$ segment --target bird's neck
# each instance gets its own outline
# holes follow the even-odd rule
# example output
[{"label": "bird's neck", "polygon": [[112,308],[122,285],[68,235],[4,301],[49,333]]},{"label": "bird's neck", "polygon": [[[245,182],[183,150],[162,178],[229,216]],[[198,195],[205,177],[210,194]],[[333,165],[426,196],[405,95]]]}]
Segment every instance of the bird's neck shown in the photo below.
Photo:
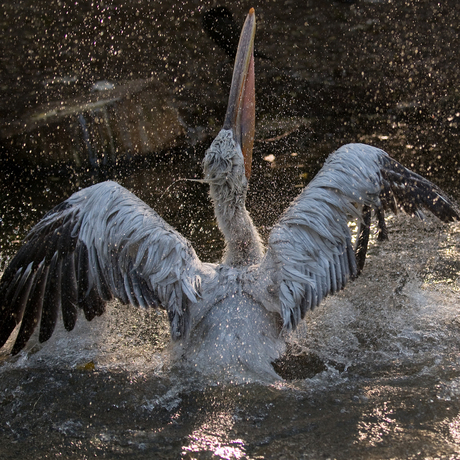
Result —
[{"label": "bird's neck", "polygon": [[210,196],[213,202],[218,225],[225,238],[226,248],[223,263],[232,266],[238,266],[251,265],[260,261],[263,254],[263,246],[259,235],[245,206],[248,183],[245,174],[244,159],[241,151],[233,139],[232,131],[223,129],[214,140],[207,152],[203,162],[204,175],[210,186]]},{"label": "bird's neck", "polygon": [[[235,197],[235,200],[222,203],[217,202],[213,199],[215,207],[215,213],[219,228],[224,235],[226,244],[223,262],[225,265],[236,266],[251,265],[260,261],[263,255],[263,246],[258,232],[245,206],[245,192],[243,196]],[[211,196],[213,196],[212,189]]]}]

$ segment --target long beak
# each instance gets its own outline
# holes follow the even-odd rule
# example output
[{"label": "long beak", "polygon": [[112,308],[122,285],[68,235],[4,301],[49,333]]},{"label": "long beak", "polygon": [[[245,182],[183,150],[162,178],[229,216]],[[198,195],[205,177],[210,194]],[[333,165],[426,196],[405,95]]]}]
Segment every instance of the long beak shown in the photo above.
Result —
[{"label": "long beak", "polygon": [[223,128],[232,130],[236,141],[240,145],[243,152],[246,178],[249,179],[251,173],[252,155],[255,131],[255,88],[254,65],[254,41],[256,26],[254,8],[251,8],[242,29],[235,61],[231,86],[227,110]]}]

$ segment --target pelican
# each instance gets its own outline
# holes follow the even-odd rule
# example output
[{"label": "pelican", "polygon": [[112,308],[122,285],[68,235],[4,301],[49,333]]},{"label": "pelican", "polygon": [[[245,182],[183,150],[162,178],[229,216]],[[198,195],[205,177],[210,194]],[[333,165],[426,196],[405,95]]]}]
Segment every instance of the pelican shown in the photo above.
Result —
[{"label": "pelican", "polygon": [[[385,235],[384,210],[401,210],[419,217],[425,208],[446,223],[460,218],[454,204],[432,183],[402,166],[380,149],[361,144],[347,144],[331,154],[318,174],[291,204],[273,228],[265,245],[245,206],[251,164],[255,122],[254,58],[255,14],[251,8],[242,29],[223,128],[207,150],[203,163],[204,181],[208,184],[218,226],[225,238],[225,251],[221,262],[216,264],[201,261],[188,241],[146,204],[116,182],[103,182],[79,191],[47,213],[26,237],[24,243],[5,271],[0,284],[0,347],[11,337],[12,355],[22,350],[38,325],[38,338],[41,343],[51,338],[60,315],[67,331],[73,330],[80,310],[88,321],[104,313],[106,303],[114,298],[125,304],[166,309],[170,321],[171,355],[180,366],[188,366],[204,374],[251,375],[279,378],[270,364],[285,353],[287,337],[300,321],[328,295],[340,290],[360,272],[365,255],[371,211],[377,216],[381,230]],[[348,224],[351,219],[362,223],[356,249]]]}]

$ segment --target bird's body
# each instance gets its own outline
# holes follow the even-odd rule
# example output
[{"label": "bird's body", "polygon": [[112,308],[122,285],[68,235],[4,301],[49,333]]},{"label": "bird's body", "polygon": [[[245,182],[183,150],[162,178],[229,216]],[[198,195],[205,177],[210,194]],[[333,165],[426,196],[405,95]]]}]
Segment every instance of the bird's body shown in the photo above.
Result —
[{"label": "bird's body", "polygon": [[[347,144],[329,157],[322,169],[291,205],[271,231],[268,241],[264,244],[245,206],[254,129],[253,46],[255,19],[251,10],[242,32],[224,127],[210,146],[203,162],[204,182],[208,183],[218,225],[226,240],[225,254],[219,264],[201,262],[189,242],[147,205],[115,182],[104,182],[79,191],[52,210],[31,230],[23,246],[7,268],[0,283],[0,346],[4,345],[16,327],[21,324],[11,352],[19,353],[39,324],[39,341],[44,342],[52,335],[60,309],[65,328],[72,331],[80,310],[88,320],[104,312],[106,302],[114,297],[125,303],[143,307],[163,307],[168,313],[171,327],[172,355],[176,361],[206,374],[225,374],[231,378],[252,375],[270,378],[278,377],[270,364],[285,351],[285,335],[297,326],[308,310],[315,308],[327,295],[344,288],[348,281],[359,274],[365,255],[370,212],[374,209],[384,229],[384,209],[401,210],[419,215],[424,207],[446,223],[460,218],[454,204],[432,183],[405,168],[381,150],[364,144]],[[363,222],[356,253],[348,224],[350,220]]]},{"label": "bird's body", "polygon": [[253,280],[250,268],[236,269],[225,265],[217,266],[216,283],[211,295],[207,295],[197,302],[191,325],[191,332],[185,340],[173,342],[171,349],[174,362],[205,375],[218,376],[227,376],[232,379],[241,380],[256,377],[270,379],[277,377],[271,363],[282,356],[285,349],[285,341],[281,334],[281,322],[277,313],[268,311],[264,305],[253,295]]}]

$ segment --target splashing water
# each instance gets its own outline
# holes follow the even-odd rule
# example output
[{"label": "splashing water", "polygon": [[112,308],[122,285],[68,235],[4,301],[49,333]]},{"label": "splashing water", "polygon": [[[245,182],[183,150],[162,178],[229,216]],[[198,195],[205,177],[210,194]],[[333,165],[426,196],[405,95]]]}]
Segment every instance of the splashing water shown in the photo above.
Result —
[{"label": "splashing water", "polygon": [[[162,314],[111,304],[106,314],[90,323],[80,320],[72,334],[61,329],[43,346],[36,345],[16,358],[0,357],[0,457],[5,459],[106,456],[112,458],[338,458],[458,458],[460,454],[459,272],[459,225],[443,226],[431,220],[424,224],[400,216],[390,221],[390,242],[373,246],[362,276],[307,316],[306,324],[292,336],[288,375],[299,378],[276,384],[235,385],[201,381],[199,377],[169,371],[166,349],[168,326]],[[257,166],[248,199],[256,204],[253,214],[260,225],[270,226],[295,193],[289,190],[292,184],[300,188],[312,177],[324,155],[345,142],[357,140],[377,145],[450,191],[458,190],[458,70],[452,57],[458,48],[458,6],[456,2],[357,2],[353,4],[314,2],[266,2],[261,13],[261,47],[274,61],[258,64],[258,102],[261,114],[291,122],[300,114],[303,127],[292,135],[289,127],[259,135],[266,140],[260,159],[271,154],[276,158],[268,169]],[[184,117],[189,126],[216,128],[221,122],[218,114],[226,102],[227,85],[222,83],[221,60],[202,31],[198,18],[204,2],[176,2],[172,9],[169,2],[110,4],[77,9],[71,3],[27,2],[4,4],[7,27],[4,50],[7,65],[2,118],[17,118],[17,110],[29,107],[29,98],[48,102],[40,86],[49,77],[78,74],[81,79],[161,76],[165,83],[175,82],[175,97],[188,111]],[[21,187],[21,205],[10,207],[2,194],[2,252],[23,237],[27,224],[40,218],[36,205],[26,205],[27,196],[37,194]],[[201,238],[208,256],[217,257],[219,242],[211,217],[197,219],[205,231],[194,231],[193,242]],[[164,185],[166,173],[121,180],[144,199],[157,184]],[[180,213],[189,208],[187,219],[196,209],[189,200],[172,210],[167,199],[162,212],[186,234],[193,219],[182,221]],[[279,190],[282,197],[251,193],[263,183],[269,190]],[[46,209],[61,201],[46,185]],[[267,170],[289,169],[290,174],[277,180]],[[267,224],[264,220],[269,205],[276,209]],[[66,196],[83,184],[79,183],[70,190],[67,183]],[[299,165],[311,159],[307,171]],[[293,165],[292,152],[300,152]]]},{"label": "splashing water", "polygon": [[35,449],[40,437],[38,451],[87,454],[101,452],[113,455],[136,454],[136,458],[150,458],[154,453],[162,458],[200,458],[206,452],[214,458],[276,458],[282,452],[315,457],[326,451],[334,458],[366,458],[399,457],[420,451],[427,457],[441,450],[455,457],[460,451],[459,421],[460,369],[459,275],[460,225],[446,227],[431,219],[421,223],[402,215],[389,220],[390,241],[373,245],[363,274],[342,292],[330,298],[308,316],[305,325],[297,330],[291,338],[292,354],[297,356],[289,375],[301,375],[309,365],[311,376],[273,385],[261,383],[237,385],[201,381],[198,375],[186,375],[169,371],[167,356],[167,320],[159,313],[111,304],[108,314],[91,322],[79,321],[74,332],[59,331],[45,344],[4,362],[1,368],[0,406],[4,438],[9,441],[0,450],[4,454],[13,455],[17,441],[25,449]]}]

